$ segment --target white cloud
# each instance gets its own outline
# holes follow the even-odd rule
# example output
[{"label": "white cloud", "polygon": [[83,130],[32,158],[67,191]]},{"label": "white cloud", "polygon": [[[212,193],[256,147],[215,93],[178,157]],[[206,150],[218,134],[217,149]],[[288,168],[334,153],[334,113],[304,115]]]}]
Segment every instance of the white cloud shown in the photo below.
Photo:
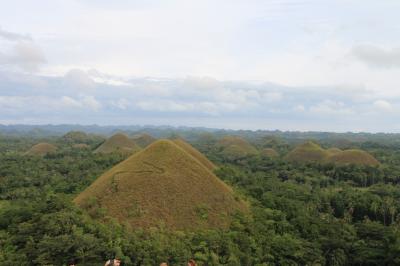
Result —
[{"label": "white cloud", "polygon": [[400,67],[400,47],[396,47],[391,49],[386,49],[373,45],[360,45],[352,48],[352,54],[358,59],[370,66],[377,67],[387,68],[396,67]]},{"label": "white cloud", "polygon": [[320,115],[326,116],[327,115],[353,115],[355,111],[348,107],[342,102],[340,102],[329,100],[325,100],[323,101],[310,107],[309,110],[312,113],[319,116]]},{"label": "white cloud", "polygon": [[373,106],[379,111],[391,111],[393,110],[393,106],[387,101],[383,100],[377,100],[373,102]]}]

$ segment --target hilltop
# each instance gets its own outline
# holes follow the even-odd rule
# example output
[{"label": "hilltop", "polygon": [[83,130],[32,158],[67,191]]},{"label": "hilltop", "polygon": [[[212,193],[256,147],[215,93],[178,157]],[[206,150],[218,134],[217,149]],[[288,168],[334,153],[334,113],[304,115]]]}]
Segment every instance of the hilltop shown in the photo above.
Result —
[{"label": "hilltop", "polygon": [[290,161],[297,162],[323,162],[328,156],[328,152],[322,148],[322,147],[315,143],[310,141],[308,141],[296,147],[291,151],[287,154],[286,159]]},{"label": "hilltop", "polygon": [[313,142],[309,141],[296,147],[292,151],[287,154],[286,159],[290,161],[299,162],[305,163],[306,162],[331,163],[341,165],[350,164],[363,165],[378,166],[379,163],[372,155],[365,151],[357,149],[342,150],[337,148],[324,149],[320,146]]},{"label": "hilltop", "polygon": [[127,135],[120,133],[116,133],[118,134],[115,134],[100,145],[94,152],[97,153],[109,153],[113,152],[124,153],[132,153],[136,152],[140,150],[140,147],[137,146],[135,142],[130,139],[129,139]]},{"label": "hilltop", "polygon": [[51,144],[47,143],[38,143],[30,148],[25,154],[28,155],[32,155],[43,156],[47,154],[55,152],[57,149],[57,147]]},{"label": "hilltop", "polygon": [[79,131],[71,131],[62,136],[62,138],[63,140],[69,143],[83,143],[87,142],[90,138],[85,132]]},{"label": "hilltop", "polygon": [[261,153],[261,156],[272,158],[278,157],[279,155],[274,149],[270,148],[264,148],[263,150],[262,148],[260,155]]},{"label": "hilltop", "polygon": [[143,150],[131,156],[102,175],[73,201],[80,206],[85,208],[90,212],[100,208],[108,215],[116,218],[122,222],[126,222],[135,227],[142,227],[147,228],[161,224],[173,229],[220,228],[227,228],[230,222],[229,215],[238,210],[246,210],[246,204],[234,197],[232,189],[218,178],[198,160],[172,141],[168,140],[158,140]]},{"label": "hilltop", "polygon": [[236,136],[225,136],[217,142],[216,146],[220,149],[222,156],[233,160],[242,158],[247,156],[259,154],[256,148],[244,139],[240,137]]},{"label": "hilltop", "polygon": [[151,144],[152,143],[157,140],[157,139],[150,135],[146,133],[141,133],[143,134],[138,134],[133,136],[132,139],[139,147],[144,148]]},{"label": "hilltop", "polygon": [[208,169],[211,171],[215,170],[217,168],[216,167],[212,162],[208,160],[208,158],[188,143],[182,139],[180,138],[178,139],[174,139],[173,142],[181,148],[191,155],[201,163]]},{"label": "hilltop", "polygon": [[356,149],[349,149],[351,150],[346,150],[335,154],[330,156],[327,160],[331,163],[340,164],[338,165],[351,164],[362,165],[377,166],[380,164],[379,163],[372,155],[365,151]]}]

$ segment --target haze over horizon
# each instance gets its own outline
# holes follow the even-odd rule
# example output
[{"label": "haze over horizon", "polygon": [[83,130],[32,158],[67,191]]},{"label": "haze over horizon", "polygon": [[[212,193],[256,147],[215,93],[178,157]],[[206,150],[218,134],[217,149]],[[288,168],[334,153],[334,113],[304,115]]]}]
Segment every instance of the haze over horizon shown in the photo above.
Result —
[{"label": "haze over horizon", "polygon": [[382,1],[337,0],[328,2],[315,0],[221,1],[136,1],[50,0],[28,1],[17,0],[2,4],[0,28],[0,124],[73,124],[202,126],[211,128],[333,131],[400,132],[400,123],[396,122],[400,112],[400,19],[398,13],[400,2],[392,0]]}]

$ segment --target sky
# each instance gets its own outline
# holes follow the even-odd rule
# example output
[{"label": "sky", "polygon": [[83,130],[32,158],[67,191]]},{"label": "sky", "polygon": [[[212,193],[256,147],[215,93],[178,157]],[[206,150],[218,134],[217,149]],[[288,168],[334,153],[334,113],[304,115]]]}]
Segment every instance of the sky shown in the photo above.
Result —
[{"label": "sky", "polygon": [[353,132],[400,132],[400,16],[400,0],[162,0],[114,0],[14,0],[0,2],[0,124],[66,124],[203,126],[216,128]]}]

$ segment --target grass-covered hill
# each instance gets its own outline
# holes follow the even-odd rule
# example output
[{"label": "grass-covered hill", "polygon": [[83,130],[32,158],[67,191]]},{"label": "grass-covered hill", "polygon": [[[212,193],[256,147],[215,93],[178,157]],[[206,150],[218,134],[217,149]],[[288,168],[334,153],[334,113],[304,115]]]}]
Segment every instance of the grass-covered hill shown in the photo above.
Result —
[{"label": "grass-covered hill", "polygon": [[297,162],[321,162],[325,161],[328,155],[328,152],[322,148],[322,147],[315,143],[310,141],[308,141],[296,147],[291,151],[287,154],[286,159],[290,161]]},{"label": "grass-covered hill", "polygon": [[365,151],[357,149],[349,149],[351,150],[346,150],[332,155],[327,158],[328,162],[341,165],[347,164],[366,165],[373,166],[377,166],[380,164],[379,163],[372,155]]},{"label": "grass-covered hill", "polygon": [[157,139],[150,135],[146,133],[141,133],[143,134],[137,134],[132,137],[132,139],[139,147],[144,148],[151,144],[152,143],[157,140]]},{"label": "grass-covered hill", "polygon": [[25,154],[28,155],[44,156],[44,155],[55,152],[57,149],[57,147],[51,144],[43,142],[44,143],[39,143],[31,147]]},{"label": "grass-covered hill", "polygon": [[171,140],[158,140],[143,150],[131,156],[102,175],[74,200],[78,205],[87,209],[89,213],[100,210],[107,215],[117,218],[120,222],[126,222],[135,227],[147,228],[161,224],[173,229],[216,228],[226,228],[230,221],[230,214],[238,210],[246,210],[246,205],[234,195],[232,189],[218,178],[198,160]]},{"label": "grass-covered hill", "polygon": [[180,138],[176,139],[174,139],[173,142],[181,148],[191,155],[201,163],[207,168],[211,171],[215,170],[216,168],[216,166],[205,156],[200,152],[184,140]]},{"label": "grass-covered hill", "polygon": [[330,156],[341,153],[342,151],[341,149],[334,147],[330,148],[329,148],[326,150],[329,156]]},{"label": "grass-covered hill", "polygon": [[134,153],[140,150],[140,147],[132,140],[126,135],[121,133],[117,133],[112,136],[102,143],[94,152],[97,153],[113,153],[111,152],[125,153],[129,154],[130,153]]},{"label": "grass-covered hill", "polygon": [[69,143],[83,143],[87,142],[90,138],[90,136],[84,132],[80,131],[71,131],[62,136],[62,138],[63,140]]},{"label": "grass-covered hill", "polygon": [[274,158],[279,156],[278,152],[276,151],[272,148],[265,148],[263,149],[262,149],[260,153],[261,155],[261,156],[270,158]]},{"label": "grass-covered hill", "polygon": [[220,151],[222,156],[228,159],[238,159],[249,156],[258,154],[258,150],[252,145],[244,139],[240,137],[236,136],[225,136],[217,142],[217,146]]},{"label": "grass-covered hill", "polygon": [[325,149],[313,142],[309,141],[302,144],[293,149],[292,151],[287,154],[286,159],[290,161],[304,163],[311,162],[315,162],[323,164],[327,163],[331,163],[341,165],[352,164],[359,165],[378,166],[379,163],[372,155],[365,151],[357,149],[342,150],[337,148],[333,148]]}]

